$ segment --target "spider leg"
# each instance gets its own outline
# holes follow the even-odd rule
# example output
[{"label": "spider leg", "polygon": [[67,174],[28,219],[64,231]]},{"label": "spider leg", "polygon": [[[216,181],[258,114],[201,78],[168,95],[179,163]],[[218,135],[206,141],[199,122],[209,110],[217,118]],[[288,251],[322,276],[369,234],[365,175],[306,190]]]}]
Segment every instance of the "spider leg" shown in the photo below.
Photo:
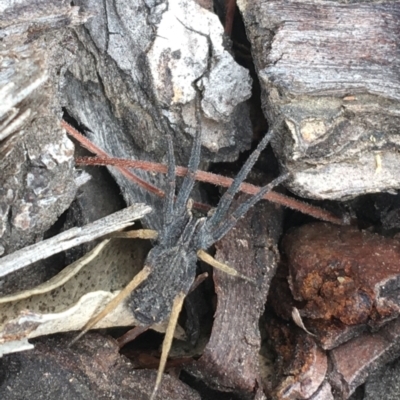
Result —
[{"label": "spider leg", "polygon": [[189,199],[190,194],[192,190],[196,180],[195,175],[200,163],[201,145],[201,132],[200,109],[200,98],[197,94],[195,105],[196,131],[192,146],[191,153],[188,165],[188,170],[178,194],[175,204],[175,215],[180,216],[186,213],[187,203]]},{"label": "spider leg", "polygon": [[284,181],[291,175],[287,173],[282,175],[275,179],[270,183],[261,188],[258,193],[250,198],[245,202],[239,206],[237,208],[233,213],[229,215],[228,219],[210,233],[210,238],[211,242],[208,247],[214,243],[219,240],[224,236],[236,225],[237,221],[245,215],[249,209],[255,205],[259,201],[263,198],[265,194]]},{"label": "spider leg", "polygon": [[213,267],[227,274],[232,276],[241,278],[252,283],[256,283],[256,281],[243,275],[239,273],[233,268],[225,264],[220,262],[203,250],[201,248],[197,253],[198,258],[207,263]]},{"label": "spider leg", "polygon": [[113,238],[134,239],[156,239],[158,236],[158,232],[154,230],[148,229],[141,229],[137,230],[125,231],[119,232],[115,232],[108,235],[106,236],[109,237]]},{"label": "spider leg", "polygon": [[[167,214],[165,217],[162,234],[159,237],[159,244],[166,246],[171,246],[172,242],[176,239],[176,235],[181,227],[186,223],[188,203],[190,194],[196,181],[196,172],[200,163],[201,143],[200,107],[199,97],[196,98],[195,112],[197,127],[186,174],[181,187],[175,201],[174,205],[167,206],[166,210]],[[168,178],[171,184],[173,178],[175,182],[175,165],[173,176],[171,169],[171,174]],[[168,158],[172,159],[173,154]],[[166,203],[171,201],[168,198]]]},{"label": "spider leg", "polygon": [[[230,187],[229,187],[221,198],[219,203],[213,215],[209,218],[207,220],[204,225],[205,232],[210,232],[216,227],[220,224],[221,220],[225,217],[228,210],[233,200],[234,196],[239,190],[242,183],[245,179],[257,160],[261,152],[267,145],[275,132],[272,128],[264,137],[253,152],[249,157],[235,178]],[[210,246],[205,244],[204,248],[208,248]]]},{"label": "spider leg", "polygon": [[81,332],[72,340],[69,346],[71,346],[77,341],[100,321],[120,304],[122,300],[129,296],[133,290],[137,288],[143,281],[147,279],[152,269],[148,266],[145,266],[130,282],[127,286],[116,295],[106,306],[102,311],[93,318],[89,320],[83,328]]},{"label": "spider leg", "polygon": [[174,151],[173,141],[170,127],[161,116],[162,121],[162,125],[164,130],[167,143],[167,162],[168,166],[167,175],[167,187],[165,197],[163,215],[164,215],[164,219],[163,228],[171,224],[173,216],[176,182],[176,169]]},{"label": "spider leg", "polygon": [[157,374],[156,384],[155,384],[150,400],[155,400],[162,378],[163,372],[164,372],[167,360],[171,347],[174,335],[175,329],[177,325],[178,318],[182,308],[184,300],[186,296],[184,292],[180,292],[175,298],[173,302],[172,309],[170,317],[163,342],[160,362]]}]

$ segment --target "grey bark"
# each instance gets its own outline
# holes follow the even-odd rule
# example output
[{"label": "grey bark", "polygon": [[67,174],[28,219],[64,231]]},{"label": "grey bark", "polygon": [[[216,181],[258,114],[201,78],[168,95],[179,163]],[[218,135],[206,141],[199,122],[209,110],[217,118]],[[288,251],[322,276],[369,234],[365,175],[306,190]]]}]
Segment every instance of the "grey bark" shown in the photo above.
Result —
[{"label": "grey bark", "polygon": [[[126,158],[165,161],[165,144],[161,118],[165,118],[173,128],[177,164],[186,165],[196,124],[194,114],[195,97],[201,94],[202,120],[203,167],[210,161],[233,160],[238,153],[249,145],[251,138],[251,129],[248,111],[244,102],[250,95],[250,79],[247,71],[237,65],[223,46],[223,30],[216,16],[192,1],[181,0],[172,2],[131,1],[107,2],[80,1],[84,9],[96,9],[96,14],[84,27],[76,29],[77,59],[68,71],[63,89],[65,107],[72,116],[90,130],[88,137],[111,155]],[[162,207],[159,200],[116,174],[116,178],[128,203],[142,201],[161,211]],[[147,225],[155,229],[160,229],[160,219],[156,211],[146,219]],[[163,188],[163,178],[142,172],[137,174]]]},{"label": "grey bark", "polygon": [[61,110],[58,94],[58,76],[68,62],[68,48],[62,41],[66,39],[64,27],[83,22],[87,18],[66,1],[23,1],[18,3],[12,2],[3,2],[0,6],[2,12],[0,16],[0,38],[2,42],[0,53],[0,238],[0,254],[8,253],[40,239],[43,234],[69,205],[75,196],[78,187],[86,179],[73,171],[73,145],[66,137],[59,125]]},{"label": "grey bark", "polygon": [[351,198],[362,194],[392,190],[400,187],[399,127],[400,75],[400,4],[396,2],[376,2],[343,4],[338,2],[300,1],[257,1],[239,0],[238,5],[242,11],[263,93],[264,112],[271,123],[283,117],[281,130],[273,145],[275,151],[283,167],[294,175],[289,185],[290,189],[301,196],[319,199],[340,199]]}]

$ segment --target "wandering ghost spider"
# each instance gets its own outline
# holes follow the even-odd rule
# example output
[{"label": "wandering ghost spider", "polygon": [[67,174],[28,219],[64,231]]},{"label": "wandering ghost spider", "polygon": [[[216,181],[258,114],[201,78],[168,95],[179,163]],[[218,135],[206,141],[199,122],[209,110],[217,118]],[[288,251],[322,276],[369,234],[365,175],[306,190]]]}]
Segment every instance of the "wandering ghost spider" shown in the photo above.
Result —
[{"label": "wandering ghost spider", "polygon": [[[267,133],[247,160],[229,187],[223,195],[218,205],[212,214],[198,219],[192,216],[190,195],[195,183],[196,173],[200,162],[201,142],[201,130],[199,112],[199,107],[196,107],[197,130],[194,138],[187,172],[180,189],[175,198],[176,181],[175,162],[172,137],[169,126],[163,121],[163,127],[166,131],[168,165],[167,176],[167,186],[164,203],[162,230],[156,236],[155,245],[148,254],[144,267],[120,293],[97,315],[89,321],[74,341],[94,326],[122,301],[126,298],[134,316],[141,326],[146,327],[165,322],[169,319],[162,347],[161,357],[156,380],[151,399],[155,399],[160,385],[180,312],[184,301],[196,278],[196,262],[198,258],[227,273],[247,280],[233,269],[218,262],[204,251],[210,247],[230,231],[241,217],[273,188],[288,178],[288,174],[281,175],[269,184],[261,188],[257,193],[230,213],[229,210],[234,197],[258,158],[261,152],[267,145],[273,135],[273,128]],[[140,238],[141,231],[137,231]]]}]

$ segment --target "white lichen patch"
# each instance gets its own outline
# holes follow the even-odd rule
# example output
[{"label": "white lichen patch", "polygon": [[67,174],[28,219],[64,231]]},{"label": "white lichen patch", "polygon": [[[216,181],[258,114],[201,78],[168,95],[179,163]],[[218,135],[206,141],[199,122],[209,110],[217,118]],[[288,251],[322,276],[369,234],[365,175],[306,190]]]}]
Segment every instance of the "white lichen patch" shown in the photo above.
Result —
[{"label": "white lichen patch", "polygon": [[195,84],[203,91],[202,106],[203,111],[208,118],[217,121],[228,121],[236,106],[251,96],[251,79],[247,70],[237,64],[223,46],[223,29],[216,15],[201,7],[191,0],[170,1],[168,10],[164,12],[157,31],[157,36],[148,54],[148,58],[158,97],[166,106],[183,105],[189,103],[195,98],[196,93]]}]

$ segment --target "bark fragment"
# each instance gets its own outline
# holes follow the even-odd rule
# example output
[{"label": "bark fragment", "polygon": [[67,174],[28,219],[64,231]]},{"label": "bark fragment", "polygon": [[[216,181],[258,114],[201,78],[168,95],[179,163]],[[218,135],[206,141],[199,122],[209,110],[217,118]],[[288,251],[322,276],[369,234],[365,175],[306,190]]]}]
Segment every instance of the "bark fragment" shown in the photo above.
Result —
[{"label": "bark fragment", "polygon": [[[71,348],[67,347],[72,336],[47,338],[42,339],[36,343],[35,350],[27,352],[6,356],[0,361],[0,370],[3,378],[0,387],[0,397],[9,400],[36,398],[40,394],[40,399],[53,400],[58,397],[67,400],[107,399],[116,398],[123,400],[133,399],[144,400],[149,398],[156,378],[156,372],[148,370],[135,371],[127,359],[118,353],[119,348],[114,340],[95,334],[88,334]],[[200,396],[195,391],[171,376],[164,376],[160,391],[160,398],[175,400],[182,399],[199,400]]]},{"label": "bark fragment", "polygon": [[275,373],[271,382],[267,382],[266,385],[269,389],[270,395],[275,399],[309,399],[316,393],[324,381],[328,366],[327,355],[318,346],[314,338],[298,328],[291,324],[282,323],[281,321],[270,318],[267,322],[266,328],[270,342],[276,354]]},{"label": "bark fragment", "polygon": [[347,399],[355,390],[360,385],[366,381],[370,374],[382,367],[382,366],[398,357],[400,353],[400,318],[390,322],[376,333],[366,333],[359,337],[353,339],[335,349],[331,350],[329,354],[333,367],[329,377],[329,381],[340,398]]},{"label": "bark fragment", "polygon": [[[201,94],[202,106],[202,123],[203,165],[211,160],[233,160],[239,152],[248,146],[252,135],[249,116],[244,100],[250,96],[250,80],[248,72],[243,68],[238,66],[223,45],[223,29],[216,16],[191,0],[167,1],[143,5],[142,0],[127,2],[117,2],[107,1],[96,5],[96,14],[84,28],[76,30],[76,43],[79,60],[70,67],[66,75],[66,84],[63,88],[66,108],[72,116],[90,130],[89,137],[100,147],[113,156],[131,159],[153,160],[159,162],[165,161],[165,143],[160,111],[172,127],[175,141],[177,164],[186,166],[196,126],[194,114],[194,99]],[[161,201],[115,173],[127,203],[144,202],[161,211]],[[159,187],[163,188],[164,180],[163,176],[140,172],[140,176]],[[160,230],[160,220],[156,214],[147,216],[144,222],[154,230]],[[93,2],[86,0],[80,3],[89,9],[93,8]]]},{"label": "bark fragment", "polygon": [[[4,139],[0,144],[0,168],[2,172],[0,178],[0,255],[9,253],[41,238],[43,234],[69,205],[75,196],[77,188],[83,182],[73,171],[73,146],[59,125],[61,107],[57,94],[60,72],[70,56],[66,31],[61,28],[84,22],[88,17],[80,13],[78,7],[72,7],[68,1],[41,0],[33,3],[28,1],[16,2],[8,2],[3,7],[0,19],[0,37],[2,41],[0,76],[0,138]],[[20,275],[18,284],[27,279]]]},{"label": "bark fragment", "polygon": [[[243,393],[249,393],[254,392],[260,379],[259,374],[259,354],[261,343],[261,339],[259,331],[259,319],[263,311],[266,298],[271,280],[276,270],[278,255],[276,246],[281,230],[281,210],[270,203],[263,202],[257,205],[217,244],[216,258],[234,268],[241,274],[256,281],[256,285],[214,270],[213,274],[217,299],[217,305],[211,337],[200,359],[190,368],[190,372],[200,375],[209,385],[225,391],[239,391]],[[240,204],[246,196],[241,195],[236,203]]]},{"label": "bark fragment", "polygon": [[287,2],[282,0],[266,1],[239,0],[238,5],[243,15],[263,93],[264,112],[271,123],[283,117],[281,130],[273,145],[280,160],[293,175],[293,180],[289,183],[290,189],[301,196],[319,199],[335,199],[352,198],[360,194],[378,192],[399,188],[400,165],[398,131],[399,122],[400,80],[398,72],[400,61],[398,46],[400,38],[400,4],[396,2],[369,2],[345,4],[341,2],[323,2],[303,0]]}]

